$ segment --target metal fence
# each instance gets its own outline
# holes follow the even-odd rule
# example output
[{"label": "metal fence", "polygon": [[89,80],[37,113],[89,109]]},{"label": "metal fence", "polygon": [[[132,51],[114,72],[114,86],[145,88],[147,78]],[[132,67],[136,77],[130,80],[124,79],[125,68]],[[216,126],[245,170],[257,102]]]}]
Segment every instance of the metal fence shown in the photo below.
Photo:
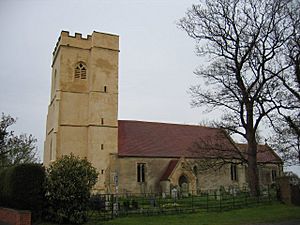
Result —
[{"label": "metal fence", "polygon": [[92,196],[90,203],[90,209],[88,213],[89,220],[107,220],[119,217],[131,215],[158,215],[160,214],[165,215],[183,213],[188,213],[202,211],[225,211],[240,208],[250,207],[277,201],[277,197],[276,190],[267,188],[269,189],[262,191],[260,196],[256,197],[251,196],[248,192],[234,191],[236,192],[229,192],[211,191],[204,193],[193,193],[185,195],[167,196],[155,193],[135,194],[104,194]]}]

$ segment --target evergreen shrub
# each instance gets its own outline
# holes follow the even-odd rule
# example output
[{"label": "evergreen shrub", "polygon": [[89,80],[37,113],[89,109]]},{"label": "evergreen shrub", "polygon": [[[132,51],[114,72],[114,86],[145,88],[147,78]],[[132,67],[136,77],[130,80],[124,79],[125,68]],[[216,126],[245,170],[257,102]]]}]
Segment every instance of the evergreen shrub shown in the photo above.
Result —
[{"label": "evergreen shrub", "polygon": [[4,169],[0,171],[0,206],[4,206],[7,204],[5,204],[6,200],[5,202],[4,189],[5,181],[6,177],[7,169]]},{"label": "evergreen shrub", "polygon": [[64,156],[53,163],[50,166],[47,170],[46,189],[46,197],[48,205],[47,214],[48,218],[46,219],[59,223],[65,223],[80,224],[86,222],[91,190],[96,183],[98,174],[95,168],[85,159],[81,159],[71,154],[72,155]]},{"label": "evergreen shrub", "polygon": [[34,214],[39,213],[43,209],[44,201],[44,189],[43,187],[45,179],[45,170],[42,165],[38,164],[20,164],[1,171],[0,176],[0,202],[2,206],[23,210],[30,210]]}]

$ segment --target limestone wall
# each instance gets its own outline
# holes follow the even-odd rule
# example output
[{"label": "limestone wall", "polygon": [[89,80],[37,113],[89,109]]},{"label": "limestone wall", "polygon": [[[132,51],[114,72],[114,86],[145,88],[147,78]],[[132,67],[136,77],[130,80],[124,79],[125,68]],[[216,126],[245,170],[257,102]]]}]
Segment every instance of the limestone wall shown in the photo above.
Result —
[{"label": "limestone wall", "polygon": [[[129,192],[133,193],[150,192],[160,192],[161,190],[160,179],[168,167],[169,163],[172,158],[149,158],[127,157],[119,157],[118,160],[118,164],[116,167],[119,172],[119,192]],[[242,188],[246,183],[245,166],[238,166],[238,177],[237,181],[231,180],[230,165],[225,166],[218,170],[212,170],[200,171],[197,176],[198,188],[196,182],[196,178],[193,174],[190,169],[185,169],[178,165],[171,174],[170,179],[170,184],[174,186],[179,185],[178,182],[179,177],[183,174],[188,177],[189,183],[189,191],[200,189],[204,191],[207,190],[220,188],[220,186],[227,188],[230,186],[236,186]],[[137,182],[137,163],[145,163],[146,167],[145,176],[145,183],[141,183]],[[187,160],[190,164],[192,160],[191,160]],[[182,162],[179,160],[179,164]]]},{"label": "limestone wall", "polygon": [[230,187],[228,186],[233,186],[241,188],[246,184],[246,180],[245,167],[241,165],[237,165],[237,180],[232,180],[231,177],[231,165],[230,164],[226,165],[225,165],[221,168],[216,170],[212,169],[204,171],[200,171],[198,175],[198,184],[200,189],[202,190],[206,190],[217,189],[221,187],[222,186],[226,188]]},{"label": "limestone wall", "polygon": [[[166,158],[147,158],[127,157],[119,158],[118,161],[117,169],[119,172],[119,191],[122,192],[140,193],[143,192],[160,192],[160,187],[159,183],[162,175],[165,171],[169,163],[170,159]],[[145,163],[146,167],[145,174],[145,183],[141,183],[137,182],[137,163]]]},{"label": "limestone wall", "polygon": [[[281,166],[282,165],[271,163],[269,164],[262,164],[258,165],[258,171],[259,175],[260,185],[265,186],[272,184],[270,183],[275,183],[277,177],[278,177],[282,176],[283,172]],[[275,175],[274,173],[275,171]]]},{"label": "limestone wall", "polygon": [[[44,162],[46,166],[52,161],[63,155],[72,153],[79,156],[88,158],[97,169],[100,175],[99,181],[95,187],[99,190],[105,190],[105,175],[109,162],[109,154],[117,152],[118,135],[117,131],[118,97],[118,69],[119,37],[115,35],[94,32],[86,37],[82,37],[82,35],[77,33],[72,37],[68,32],[63,31],[61,34],[53,53],[51,95],[47,118],[46,137],[44,151]],[[84,68],[84,76],[76,74],[77,69],[79,65]]]}]

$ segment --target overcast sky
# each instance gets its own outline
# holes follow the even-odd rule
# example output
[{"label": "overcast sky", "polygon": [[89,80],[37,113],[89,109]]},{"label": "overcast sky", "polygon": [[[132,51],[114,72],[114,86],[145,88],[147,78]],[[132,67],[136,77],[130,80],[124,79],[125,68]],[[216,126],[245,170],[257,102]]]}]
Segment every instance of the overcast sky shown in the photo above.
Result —
[{"label": "overcast sky", "polygon": [[87,0],[83,1],[69,0],[0,0],[0,24],[1,34],[0,47],[1,51],[0,58],[0,111],[18,118],[17,124],[13,128],[18,133],[29,133],[37,137],[39,152],[42,157],[48,103],[49,105],[52,52],[62,29],[68,31],[73,35],[76,32],[81,33],[85,36],[95,31],[111,33],[120,35],[119,94],[119,119],[154,121],[180,123],[196,124],[208,118],[213,119],[219,115],[215,114],[203,114],[201,110],[189,107],[190,98],[187,92],[189,87],[197,80],[193,72],[202,60],[195,55],[195,42],[176,26],[176,22],[185,15],[185,11],[197,0]]}]

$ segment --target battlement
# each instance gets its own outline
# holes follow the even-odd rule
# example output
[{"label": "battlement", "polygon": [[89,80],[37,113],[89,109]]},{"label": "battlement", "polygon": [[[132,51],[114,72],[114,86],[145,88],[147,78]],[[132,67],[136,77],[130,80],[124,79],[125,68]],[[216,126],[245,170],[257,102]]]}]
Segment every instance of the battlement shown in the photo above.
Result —
[{"label": "battlement", "polygon": [[84,49],[91,49],[92,47],[96,47],[113,50],[118,51],[119,51],[119,36],[117,35],[104,33],[93,31],[92,35],[87,35],[87,37],[83,37],[81,33],[77,33],[73,36],[67,31],[62,31],[60,37],[59,37],[53,52],[53,59],[55,58],[59,50],[60,46],[69,46]]}]

